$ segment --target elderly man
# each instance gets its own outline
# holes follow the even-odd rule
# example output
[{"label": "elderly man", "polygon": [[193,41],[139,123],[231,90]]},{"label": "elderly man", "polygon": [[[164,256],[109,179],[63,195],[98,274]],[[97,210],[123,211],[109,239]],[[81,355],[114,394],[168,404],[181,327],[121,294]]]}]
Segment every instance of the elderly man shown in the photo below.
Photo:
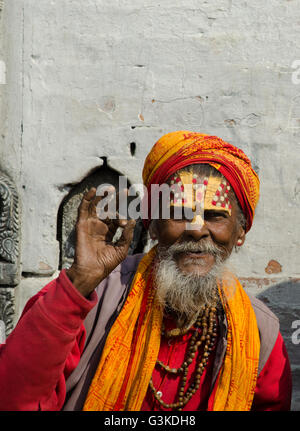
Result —
[{"label": "elderly man", "polygon": [[[161,217],[152,221],[149,215],[143,218],[151,236],[158,243],[145,255],[127,256],[135,222],[119,218],[100,220],[96,210],[100,200],[94,187],[86,193],[79,207],[75,259],[70,269],[64,270],[27,303],[18,325],[1,348],[0,373],[0,409],[5,410],[103,410],[107,411],[132,410],[203,410],[216,411],[289,410],[291,398],[291,375],[288,357],[276,317],[264,304],[246,294],[236,277],[226,267],[226,262],[233,249],[242,245],[251,226],[259,194],[259,180],[249,160],[242,151],[216,137],[182,131],[165,135],[154,145],[145,162],[143,179],[148,191],[143,207],[150,213],[155,204]],[[152,184],[168,184],[172,190],[168,218],[162,218],[163,202],[151,199]],[[112,241],[119,226],[123,234],[117,242]]]}]

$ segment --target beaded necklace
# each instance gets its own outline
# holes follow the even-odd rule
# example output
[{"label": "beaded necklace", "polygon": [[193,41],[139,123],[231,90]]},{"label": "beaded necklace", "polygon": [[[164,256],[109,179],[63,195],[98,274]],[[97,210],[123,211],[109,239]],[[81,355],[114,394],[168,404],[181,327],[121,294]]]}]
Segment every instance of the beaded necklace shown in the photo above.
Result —
[{"label": "beaded necklace", "polygon": [[[200,385],[201,377],[208,361],[209,356],[213,349],[217,337],[216,308],[212,307],[201,311],[195,324],[195,329],[190,339],[185,359],[180,368],[172,368],[157,360],[157,364],[164,369],[167,373],[176,374],[180,374],[181,378],[176,402],[168,404],[163,401],[160,394],[155,388],[151,377],[149,385],[157,402],[165,408],[181,411],[198,389]],[[193,380],[190,385],[186,388],[188,369],[201,345],[204,345],[203,354],[201,358],[199,355]],[[184,331],[178,329],[162,333],[163,335],[169,338],[183,335]],[[202,333],[198,330],[202,328]]]}]

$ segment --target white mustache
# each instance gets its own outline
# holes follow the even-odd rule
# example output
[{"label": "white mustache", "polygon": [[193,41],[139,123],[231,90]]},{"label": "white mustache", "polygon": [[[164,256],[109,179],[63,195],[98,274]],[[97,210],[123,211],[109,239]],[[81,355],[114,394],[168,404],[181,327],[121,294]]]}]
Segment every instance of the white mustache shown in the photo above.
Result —
[{"label": "white mustache", "polygon": [[169,256],[173,256],[180,253],[208,253],[212,254],[216,256],[220,256],[222,253],[222,249],[214,244],[210,242],[205,242],[199,243],[192,241],[187,241],[185,242],[171,245],[166,251]]}]

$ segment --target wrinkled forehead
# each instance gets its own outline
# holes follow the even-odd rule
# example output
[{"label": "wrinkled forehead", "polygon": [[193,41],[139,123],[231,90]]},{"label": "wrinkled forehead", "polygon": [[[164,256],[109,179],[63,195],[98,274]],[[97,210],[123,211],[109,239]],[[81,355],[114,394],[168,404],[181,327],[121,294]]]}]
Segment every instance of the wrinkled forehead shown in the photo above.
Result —
[{"label": "wrinkled forehead", "polygon": [[231,186],[224,176],[213,167],[209,165],[201,165],[190,165],[176,172],[169,178],[167,182],[173,189],[173,193],[171,196],[171,206],[187,206],[194,209],[196,203],[201,203],[201,207],[206,210],[216,210],[216,209],[228,212],[231,216],[232,203],[231,200],[232,195]]},{"label": "wrinkled forehead", "polygon": [[225,177],[216,168],[211,165],[207,164],[203,164],[197,163],[199,164],[191,164],[177,171],[172,175],[168,178],[167,183],[171,182],[174,175],[179,176],[183,173],[189,173],[195,175],[198,179],[202,179],[202,180],[206,177],[216,177],[225,180]]}]

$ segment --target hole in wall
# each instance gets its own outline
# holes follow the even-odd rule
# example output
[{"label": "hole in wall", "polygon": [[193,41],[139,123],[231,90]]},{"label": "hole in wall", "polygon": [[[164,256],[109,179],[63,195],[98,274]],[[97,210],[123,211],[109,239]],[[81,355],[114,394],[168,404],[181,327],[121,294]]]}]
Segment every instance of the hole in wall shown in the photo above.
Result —
[{"label": "hole in wall", "polygon": [[134,156],[136,152],[136,144],[135,142],[131,142],[130,145],[130,150],[131,156]]}]

